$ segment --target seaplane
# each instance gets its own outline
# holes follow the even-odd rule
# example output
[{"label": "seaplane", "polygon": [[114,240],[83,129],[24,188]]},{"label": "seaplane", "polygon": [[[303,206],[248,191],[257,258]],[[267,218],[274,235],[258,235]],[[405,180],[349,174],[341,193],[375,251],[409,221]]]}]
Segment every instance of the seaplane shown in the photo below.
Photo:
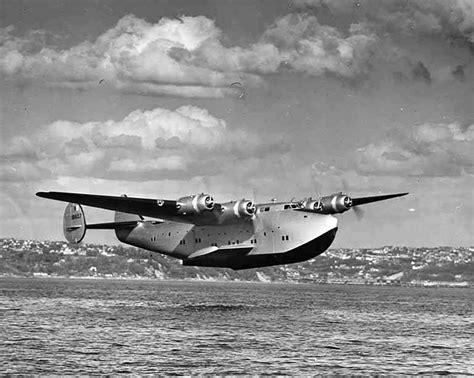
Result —
[{"label": "seaplane", "polygon": [[[134,246],[180,259],[183,265],[231,268],[235,270],[301,262],[315,257],[327,250],[334,240],[338,229],[338,219],[334,216],[352,209],[360,214],[359,206],[403,196],[409,193],[401,193],[352,198],[341,192],[318,198],[254,204],[252,200],[245,199],[216,203],[211,195],[205,193],[182,197],[174,200],[101,195],[50,191],[36,193],[38,197],[67,202],[63,218],[63,230],[66,240],[72,244],[78,244],[83,240],[87,230],[102,229],[114,230],[119,241]],[[87,224],[82,205],[115,211],[114,222]]]}]

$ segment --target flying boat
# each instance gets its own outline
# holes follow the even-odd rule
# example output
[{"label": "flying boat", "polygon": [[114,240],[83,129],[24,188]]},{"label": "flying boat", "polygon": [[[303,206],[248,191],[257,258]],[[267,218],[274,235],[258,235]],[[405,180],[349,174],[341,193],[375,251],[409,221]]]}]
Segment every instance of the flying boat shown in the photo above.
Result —
[{"label": "flying boat", "polygon": [[[212,196],[204,193],[182,197],[175,200],[100,195],[51,191],[35,193],[38,197],[67,202],[63,218],[63,232],[68,243],[79,244],[83,239],[88,229],[105,229],[114,230],[119,241],[134,246],[180,259],[183,265],[231,268],[235,270],[301,262],[315,257],[327,250],[334,240],[338,229],[338,219],[334,216],[352,209],[359,213],[359,206],[403,196],[409,193],[401,193],[352,198],[341,192],[321,197],[317,199],[307,198],[300,200],[254,204],[252,200],[244,199],[219,203],[215,202]],[[114,222],[87,224],[82,205],[115,211]]]}]

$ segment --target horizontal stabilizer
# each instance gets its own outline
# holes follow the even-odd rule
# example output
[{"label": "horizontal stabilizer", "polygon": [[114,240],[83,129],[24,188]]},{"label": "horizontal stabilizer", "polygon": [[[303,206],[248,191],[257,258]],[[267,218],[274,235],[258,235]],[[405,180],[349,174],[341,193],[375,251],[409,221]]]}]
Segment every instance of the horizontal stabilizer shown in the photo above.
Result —
[{"label": "horizontal stabilizer", "polygon": [[66,227],[66,231],[69,232],[79,229],[83,226],[80,225],[78,225],[74,226]]},{"label": "horizontal stabilizer", "polygon": [[91,224],[87,224],[86,227],[88,229],[114,229],[127,228],[131,228],[135,227],[138,223],[138,221],[125,221],[123,222],[111,222],[103,223]]}]

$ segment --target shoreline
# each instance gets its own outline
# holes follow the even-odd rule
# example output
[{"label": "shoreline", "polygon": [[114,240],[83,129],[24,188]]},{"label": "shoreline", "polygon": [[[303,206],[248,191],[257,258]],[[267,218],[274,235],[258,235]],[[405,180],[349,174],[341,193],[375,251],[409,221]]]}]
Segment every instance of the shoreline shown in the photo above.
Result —
[{"label": "shoreline", "polygon": [[0,279],[4,278],[25,279],[60,279],[83,280],[137,281],[166,282],[197,282],[220,283],[240,283],[271,284],[306,285],[330,285],[347,286],[392,287],[400,287],[433,288],[471,289],[469,282],[440,282],[436,281],[418,282],[412,282],[392,284],[382,283],[368,283],[345,281],[340,280],[327,282],[311,282],[307,281],[303,282],[293,281],[275,281],[243,280],[213,279],[194,278],[178,279],[167,279],[148,277],[111,276],[63,276],[42,274],[22,275],[14,275],[0,274]]}]

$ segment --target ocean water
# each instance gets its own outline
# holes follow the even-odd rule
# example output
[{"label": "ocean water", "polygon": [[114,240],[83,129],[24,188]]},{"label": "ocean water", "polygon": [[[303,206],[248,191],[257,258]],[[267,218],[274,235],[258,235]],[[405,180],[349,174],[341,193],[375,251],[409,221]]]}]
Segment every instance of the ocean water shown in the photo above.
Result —
[{"label": "ocean water", "polygon": [[333,374],[474,374],[473,322],[473,289],[379,287],[330,285],[184,282],[20,278],[0,278],[0,373],[33,374],[268,374],[276,375]]}]

